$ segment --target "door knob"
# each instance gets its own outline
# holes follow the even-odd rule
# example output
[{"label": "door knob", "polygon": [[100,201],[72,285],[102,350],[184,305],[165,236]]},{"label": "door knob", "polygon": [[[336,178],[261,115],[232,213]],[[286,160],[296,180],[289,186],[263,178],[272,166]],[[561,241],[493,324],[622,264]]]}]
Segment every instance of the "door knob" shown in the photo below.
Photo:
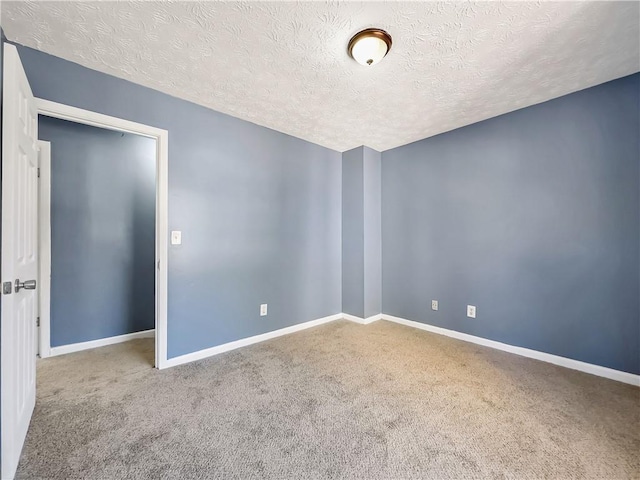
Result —
[{"label": "door knob", "polygon": [[19,289],[31,290],[35,290],[36,288],[36,280],[29,280],[24,282],[20,282],[20,280],[16,278],[15,283],[15,292],[17,293],[21,290]]}]

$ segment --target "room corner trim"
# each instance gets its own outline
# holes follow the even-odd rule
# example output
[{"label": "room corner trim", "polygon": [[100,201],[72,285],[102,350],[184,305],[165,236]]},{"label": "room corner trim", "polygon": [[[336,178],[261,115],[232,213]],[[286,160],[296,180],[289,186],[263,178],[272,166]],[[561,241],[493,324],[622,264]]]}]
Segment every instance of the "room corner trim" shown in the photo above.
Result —
[{"label": "room corner trim", "polygon": [[350,314],[342,313],[342,318],[346,320],[360,324],[366,325],[382,319],[383,319],[383,315],[381,314],[374,315],[366,318],[358,317]]},{"label": "room corner trim", "polygon": [[247,346],[310,328],[337,320],[342,319],[343,314],[336,314],[325,317],[269,332],[238,340],[176,357],[170,358],[160,368],[168,368],[203,359],[233,350],[238,348]]},{"label": "room corner trim", "polygon": [[155,330],[153,329],[143,331],[95,340],[65,345],[51,348],[50,353],[51,357],[80,351],[90,349],[121,343],[132,340],[143,338],[151,338],[155,337]]},{"label": "room corner trim", "polygon": [[633,374],[560,356],[521,347],[511,345],[460,332],[431,325],[385,314],[382,314],[382,319],[407,326],[415,328],[488,347],[553,364],[563,367],[587,373],[636,386],[640,386],[640,375]]}]

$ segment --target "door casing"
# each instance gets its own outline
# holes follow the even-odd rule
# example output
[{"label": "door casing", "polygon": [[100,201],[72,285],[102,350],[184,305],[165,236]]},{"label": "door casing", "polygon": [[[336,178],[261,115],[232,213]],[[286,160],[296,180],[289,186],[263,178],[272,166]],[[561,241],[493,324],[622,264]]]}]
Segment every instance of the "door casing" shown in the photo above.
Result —
[{"label": "door casing", "polygon": [[43,358],[50,356],[50,282],[51,278],[50,207],[50,176],[51,146],[49,142],[38,140],[39,153],[38,205],[38,229],[39,235],[38,242],[39,264],[38,268],[39,286],[37,291],[38,295],[38,313],[39,317],[38,334],[38,354]]}]

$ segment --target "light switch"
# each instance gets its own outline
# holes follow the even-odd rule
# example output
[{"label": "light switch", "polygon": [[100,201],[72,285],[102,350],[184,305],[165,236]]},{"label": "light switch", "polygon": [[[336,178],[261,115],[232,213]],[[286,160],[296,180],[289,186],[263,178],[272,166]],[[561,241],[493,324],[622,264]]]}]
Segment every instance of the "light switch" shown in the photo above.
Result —
[{"label": "light switch", "polygon": [[181,243],[181,231],[172,231],[171,234],[171,244],[174,245],[180,245]]},{"label": "light switch", "polygon": [[260,316],[267,316],[267,311],[268,305],[266,304],[261,304],[260,307]]}]

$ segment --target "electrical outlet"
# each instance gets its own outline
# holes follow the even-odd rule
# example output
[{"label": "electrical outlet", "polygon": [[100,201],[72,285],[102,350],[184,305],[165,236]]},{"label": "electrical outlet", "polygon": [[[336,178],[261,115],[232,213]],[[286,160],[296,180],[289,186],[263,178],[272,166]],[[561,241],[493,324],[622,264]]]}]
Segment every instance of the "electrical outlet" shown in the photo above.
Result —
[{"label": "electrical outlet", "polygon": [[432,310],[437,311],[438,309],[438,301],[436,300],[432,300],[431,305]]},{"label": "electrical outlet", "polygon": [[261,304],[260,307],[260,316],[267,316],[267,314],[268,304]]},{"label": "electrical outlet", "polygon": [[471,305],[467,305],[467,317],[472,318],[476,318],[476,306]]},{"label": "electrical outlet", "polygon": [[171,231],[171,244],[174,245],[181,245],[181,231]]}]

